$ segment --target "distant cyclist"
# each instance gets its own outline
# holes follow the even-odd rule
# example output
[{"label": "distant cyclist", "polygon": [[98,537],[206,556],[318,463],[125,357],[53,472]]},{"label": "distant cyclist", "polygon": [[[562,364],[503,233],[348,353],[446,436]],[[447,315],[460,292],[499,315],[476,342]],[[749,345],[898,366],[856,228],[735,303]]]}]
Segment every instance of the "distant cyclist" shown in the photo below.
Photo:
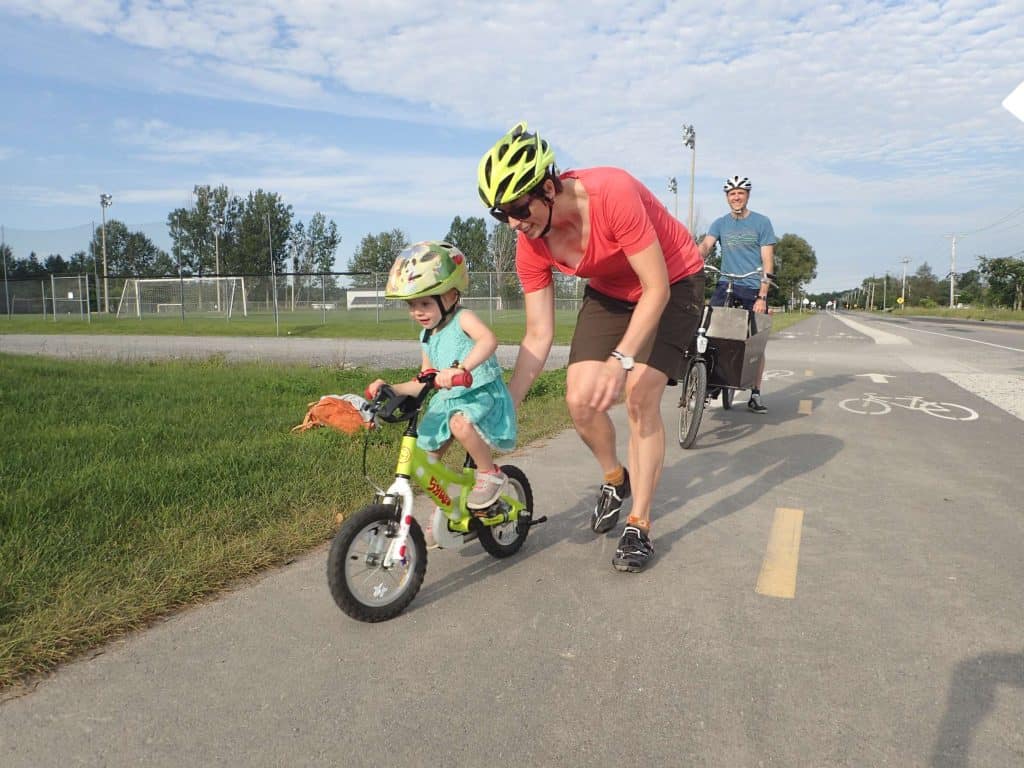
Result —
[{"label": "distant cyclist", "polygon": [[[767,298],[774,267],[774,246],[777,241],[771,222],[768,218],[747,208],[752,183],[747,177],[733,176],[725,181],[724,189],[730,213],[714,221],[699,247],[702,257],[706,258],[714,249],[716,242],[720,242],[722,251],[721,270],[728,273],[743,274],[762,268],[762,275],[734,281],[733,295],[746,309],[761,313],[768,313]],[[750,411],[761,414],[767,413],[767,407],[762,403],[760,390],[765,364],[763,355],[756,382],[747,405]],[[710,302],[712,306],[725,306],[728,279],[720,278]]]}]

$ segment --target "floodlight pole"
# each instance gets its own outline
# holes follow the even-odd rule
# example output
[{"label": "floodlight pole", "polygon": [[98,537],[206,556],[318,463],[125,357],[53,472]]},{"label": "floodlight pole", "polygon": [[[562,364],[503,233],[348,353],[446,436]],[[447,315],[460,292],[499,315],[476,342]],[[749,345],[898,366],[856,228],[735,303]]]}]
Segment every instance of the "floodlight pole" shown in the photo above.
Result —
[{"label": "floodlight pole", "polygon": [[675,218],[678,218],[678,192],[677,181],[675,177],[670,177],[668,181],[668,188],[674,197],[674,214]]},{"label": "floodlight pole", "polygon": [[100,197],[102,222],[101,233],[103,268],[104,304],[106,313],[110,314],[109,292],[106,248],[105,239],[105,211],[112,203],[112,196],[109,194],[101,193]]},{"label": "floodlight pole", "polygon": [[692,237],[696,238],[693,228],[694,224],[693,216],[694,198],[695,170],[695,130],[693,125],[683,125],[683,138],[684,146],[692,149],[691,158],[691,178],[689,204],[688,228]]}]

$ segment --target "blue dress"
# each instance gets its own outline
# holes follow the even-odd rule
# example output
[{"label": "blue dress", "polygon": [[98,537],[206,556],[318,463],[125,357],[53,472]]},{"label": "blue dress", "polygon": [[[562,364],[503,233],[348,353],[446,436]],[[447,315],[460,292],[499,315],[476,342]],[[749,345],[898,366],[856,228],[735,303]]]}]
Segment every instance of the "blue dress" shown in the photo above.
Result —
[{"label": "blue dress", "polygon": [[[494,354],[472,370],[473,382],[470,388],[460,387],[439,390],[432,398],[419,423],[418,445],[428,451],[437,451],[452,438],[449,421],[452,414],[461,412],[490,447],[504,451],[512,450],[516,445],[517,429],[516,415],[510,392],[502,377],[502,370]],[[476,343],[461,329],[458,310],[444,327],[431,333],[423,347],[427,357],[433,367],[439,369],[451,367],[453,362],[464,360]]]}]

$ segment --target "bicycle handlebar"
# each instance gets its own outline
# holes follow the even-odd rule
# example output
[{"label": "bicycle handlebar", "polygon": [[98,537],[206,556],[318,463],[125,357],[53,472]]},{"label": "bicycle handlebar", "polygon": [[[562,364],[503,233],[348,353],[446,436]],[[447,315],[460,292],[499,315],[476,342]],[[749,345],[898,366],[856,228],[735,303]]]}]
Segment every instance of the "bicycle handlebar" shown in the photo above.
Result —
[{"label": "bicycle handlebar", "polygon": [[712,271],[717,273],[723,277],[729,278],[734,280],[763,274],[763,270],[760,268],[744,274],[734,274],[725,272],[711,264],[705,264],[704,269]]},{"label": "bicycle handlebar", "polygon": [[717,273],[721,276],[733,281],[757,275],[761,276],[763,280],[773,286],[778,287],[774,280],[765,276],[762,268],[760,268],[744,274],[734,274],[725,272],[711,264],[705,264],[704,269],[710,271]]},{"label": "bicycle handlebar", "polygon": [[[467,387],[471,386],[473,379],[471,372],[467,370],[461,370],[460,373],[455,374],[452,379],[452,387]],[[425,384],[432,384],[435,389],[443,388],[436,382],[436,377],[439,371],[435,369],[426,369],[417,375],[417,380]]]}]

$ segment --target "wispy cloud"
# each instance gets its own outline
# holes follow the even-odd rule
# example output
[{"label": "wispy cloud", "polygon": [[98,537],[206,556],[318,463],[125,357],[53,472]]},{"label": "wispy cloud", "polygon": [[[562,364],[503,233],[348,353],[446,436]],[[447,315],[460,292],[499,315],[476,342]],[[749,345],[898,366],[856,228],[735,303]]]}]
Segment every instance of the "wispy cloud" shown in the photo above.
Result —
[{"label": "wispy cloud", "polygon": [[[513,7],[467,2],[384,0],[373,4],[333,1],[194,2],[7,0],[3,11],[103,41],[130,65],[103,70],[103,81],[131,89],[273,105],[350,116],[376,115],[413,123],[496,135],[524,117],[553,139],[562,167],[614,163],[650,180],[687,174],[689,159],[678,130],[684,122],[697,126],[698,205],[711,212],[720,206],[718,178],[739,171],[756,179],[755,201],[788,229],[812,230],[829,215],[860,231],[905,227],[908,240],[931,228],[935,209],[954,206],[963,218],[984,217],[991,209],[991,192],[1012,183],[1023,162],[1021,127],[999,104],[1024,76],[1019,54],[1024,12],[1010,4],[981,0],[887,2],[856,0],[826,4],[792,0],[780,6],[725,0],[716,5],[649,0],[564,7],[524,0]],[[322,133],[204,125],[201,120],[146,119],[122,109],[113,131],[116,145],[145,161],[205,172],[208,179],[275,188],[299,200],[359,210],[463,212],[475,204],[471,167],[486,145],[382,146],[374,153],[358,152]],[[104,61],[78,61],[74,68],[104,67]]]}]

